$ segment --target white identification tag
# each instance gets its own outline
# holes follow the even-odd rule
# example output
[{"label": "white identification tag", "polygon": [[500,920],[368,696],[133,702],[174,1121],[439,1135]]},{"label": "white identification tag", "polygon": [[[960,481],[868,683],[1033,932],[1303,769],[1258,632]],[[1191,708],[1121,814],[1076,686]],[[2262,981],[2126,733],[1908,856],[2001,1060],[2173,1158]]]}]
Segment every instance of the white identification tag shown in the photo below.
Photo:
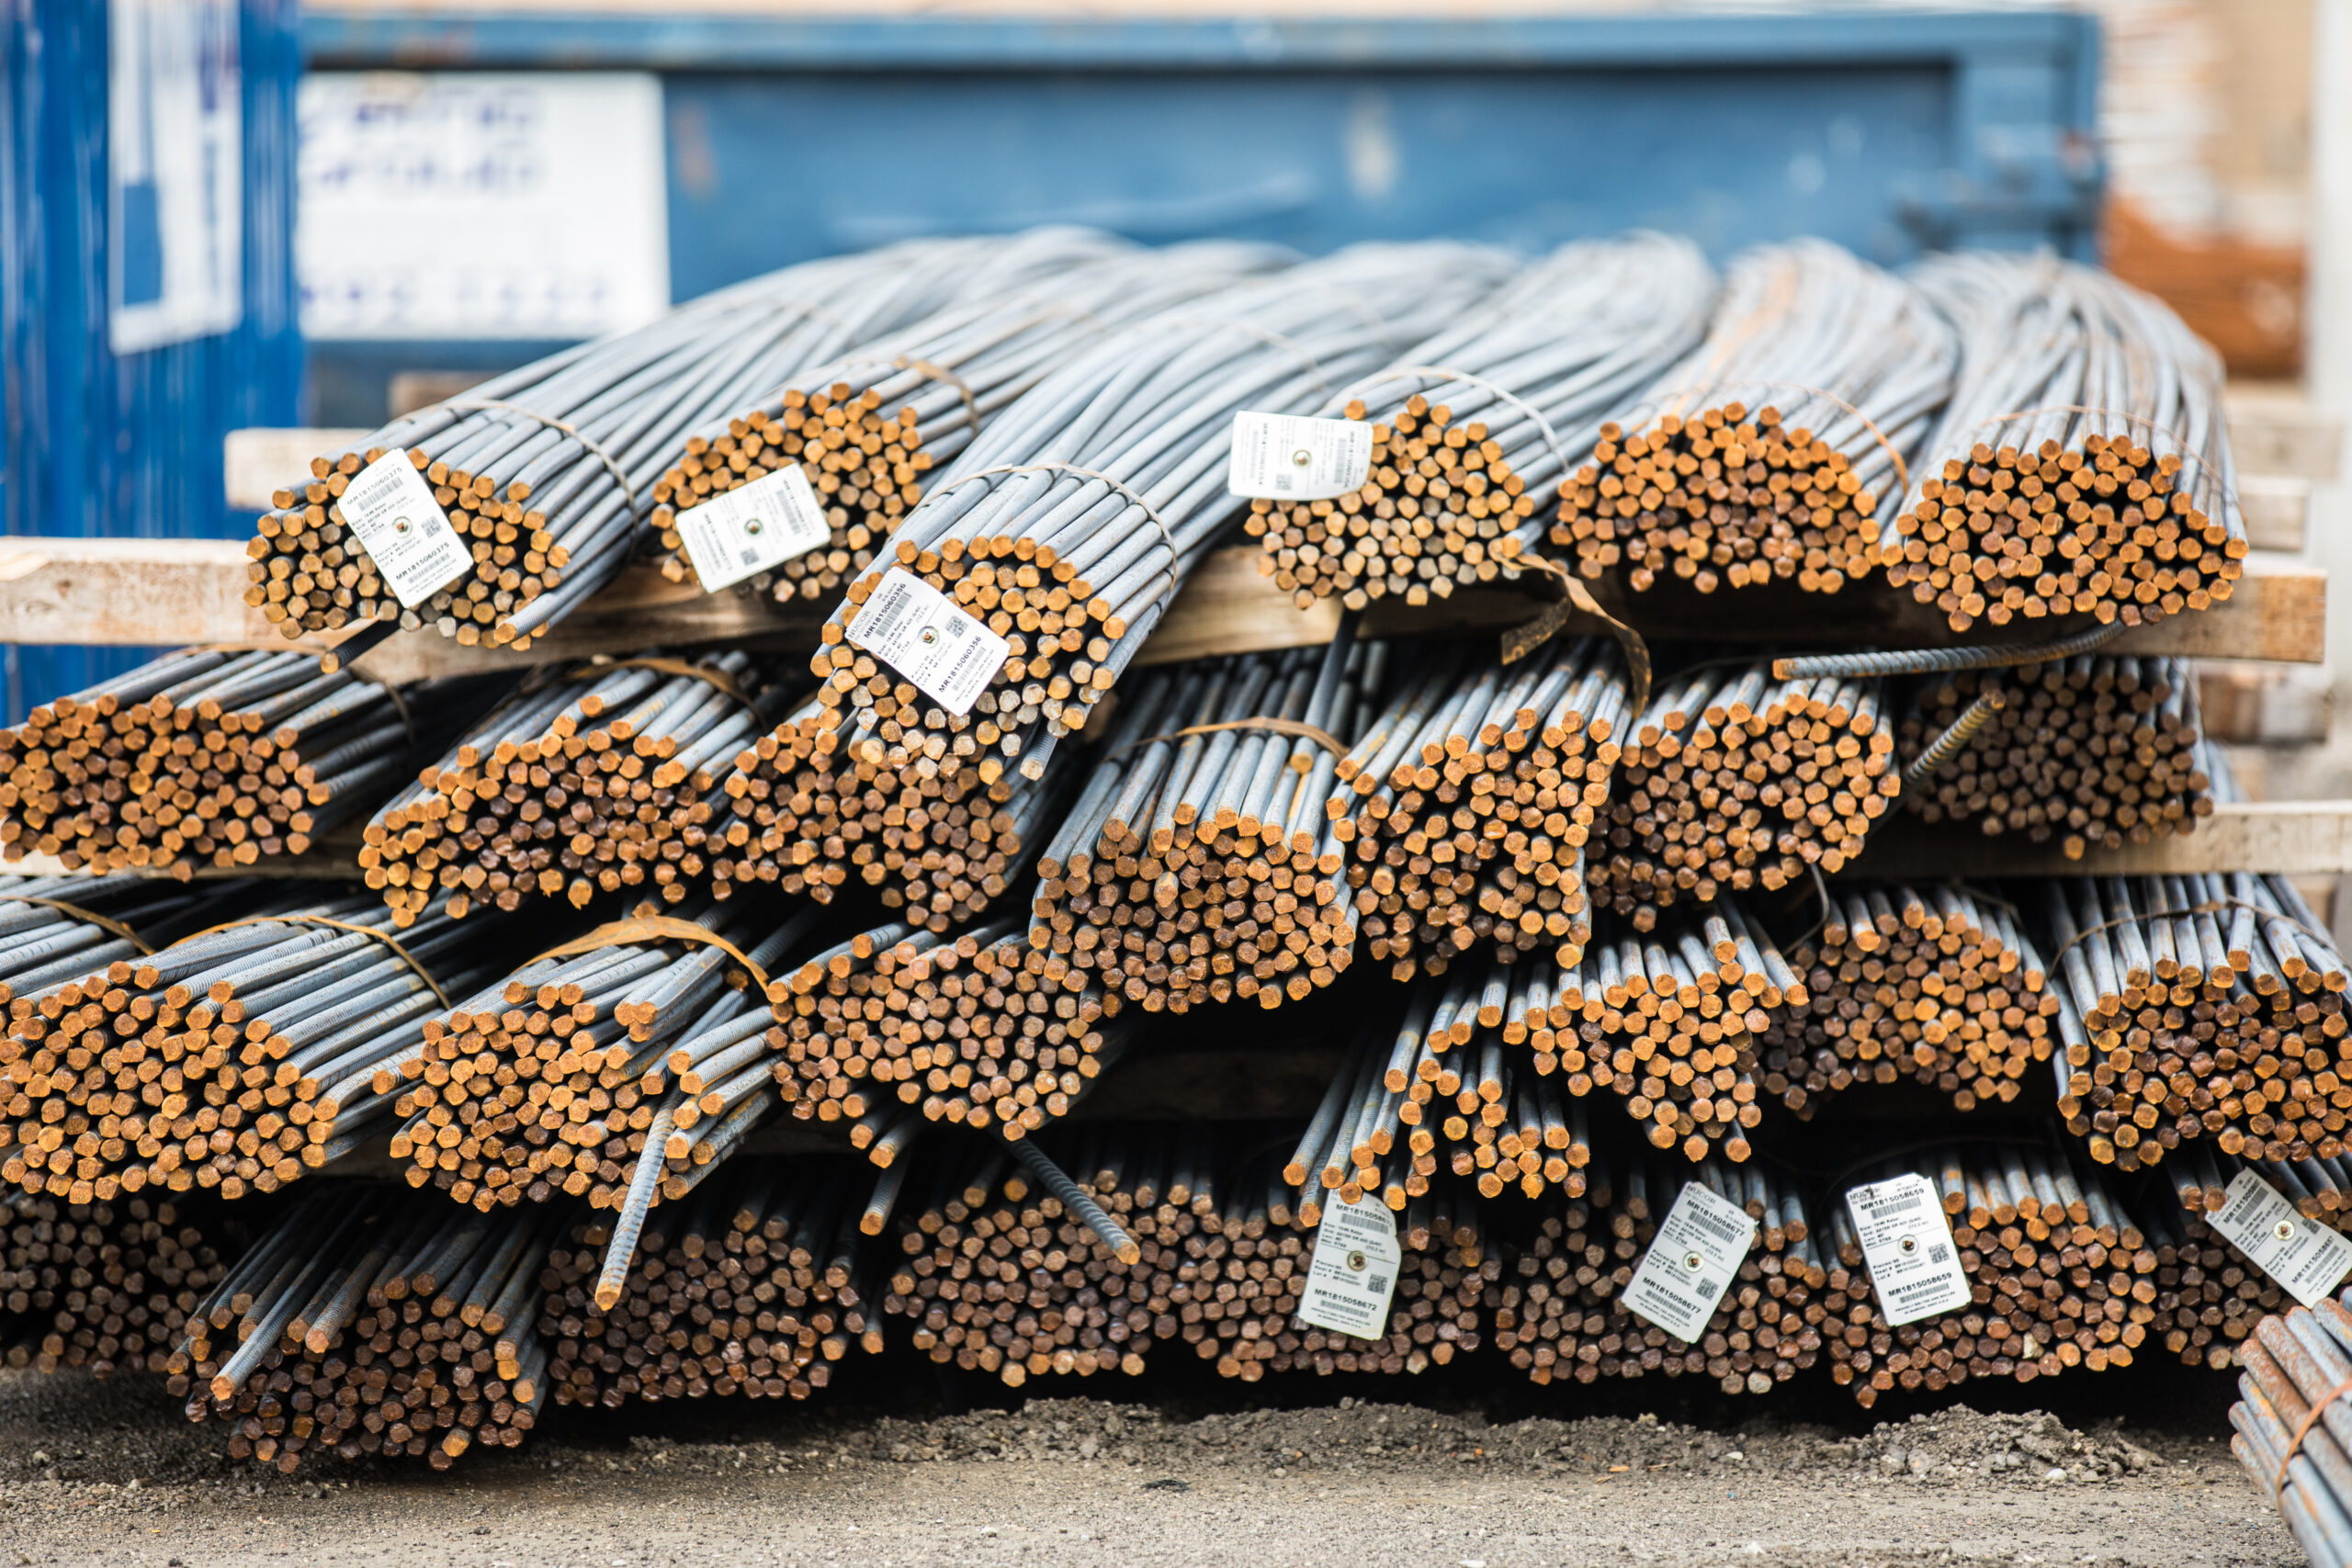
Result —
[{"label": "white identification tag", "polygon": [[2352,1238],[2298,1213],[2288,1200],[2252,1169],[2242,1169],[2227,1187],[2223,1207],[2207,1221],[2306,1308],[2317,1308],[2352,1269]]},{"label": "white identification tag", "polygon": [[1228,491],[1237,497],[1297,501],[1329,499],[1360,489],[1369,478],[1373,446],[1371,424],[1361,421],[1302,417],[1245,412],[1235,414],[1228,474]]},{"label": "white identification tag", "polygon": [[1881,1306],[1891,1326],[1898,1326],[1960,1309],[1973,1301],[1971,1283],[1962,1269],[1948,1222],[1932,1182],[1916,1173],[1848,1190],[1846,1199]]},{"label": "white identification tag", "polygon": [[343,522],[357,535],[378,573],[403,607],[413,609],[464,576],[473,567],[472,554],[435,501],[429,482],[412,464],[405,449],[392,448],[352,477],[337,504]]},{"label": "white identification tag", "polygon": [[850,624],[846,633],[854,644],[888,662],[925,694],[955,715],[964,716],[1003,667],[1010,654],[1010,644],[944,593],[900,568],[890,568]]},{"label": "white identification tag", "polygon": [[1306,1324],[1363,1338],[1377,1340],[1387,1334],[1389,1305],[1403,1257],[1392,1215],[1384,1201],[1370,1197],[1351,1205],[1335,1198],[1323,1211],[1297,1316]]},{"label": "white identification tag", "polygon": [[1623,1297],[1628,1310],[1687,1345],[1698,1342],[1755,1241],[1758,1225],[1744,1210],[1699,1182],[1686,1184],[1657,1233]]},{"label": "white identification tag", "polygon": [[675,514],[674,523],[702,586],[714,592],[828,544],[831,530],[822,505],[805,472],[797,463],[790,465]]}]

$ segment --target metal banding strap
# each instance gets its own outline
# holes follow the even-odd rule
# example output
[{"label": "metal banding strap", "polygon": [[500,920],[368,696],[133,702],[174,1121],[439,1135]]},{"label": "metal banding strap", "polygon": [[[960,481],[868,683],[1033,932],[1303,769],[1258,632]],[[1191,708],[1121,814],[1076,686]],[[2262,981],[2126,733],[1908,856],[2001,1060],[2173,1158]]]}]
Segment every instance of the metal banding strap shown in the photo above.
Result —
[{"label": "metal banding strap", "polygon": [[1565,477],[1569,464],[1554,428],[1541,412],[1501,385],[1471,373],[1445,367],[1410,366],[1389,370],[1354,384],[1340,394],[1343,398],[1383,382],[1412,377],[1423,377],[1476,386],[1488,392],[1520,411],[1533,422]]},{"label": "metal banding strap", "polygon": [[601,925],[585,934],[537,954],[529,963],[571,956],[608,948],[664,940],[674,940],[718,950],[735,961],[752,977],[763,997],[770,997],[772,983],[763,969],[729,941],[693,922],[672,916],[639,914]]},{"label": "metal banding strap", "polygon": [[143,955],[152,955],[155,950],[131,928],[118,920],[60,899],[23,894],[0,894],[0,902],[12,902],[42,906],[56,909],[74,919],[96,927],[130,942]]},{"label": "metal banding strap", "polygon": [[260,924],[287,923],[310,925],[364,935],[385,945],[426,985],[446,1010],[452,1004],[445,989],[400,941],[382,930],[322,916],[294,913],[242,919],[221,923],[190,934],[184,942],[226,931]]},{"label": "metal banding strap", "polygon": [[639,513],[638,498],[626,472],[605,447],[569,423],[514,403],[500,400],[455,400],[443,406],[455,412],[496,411],[513,413],[558,431],[577,443],[597,458],[622,489],[630,516],[635,518]]}]

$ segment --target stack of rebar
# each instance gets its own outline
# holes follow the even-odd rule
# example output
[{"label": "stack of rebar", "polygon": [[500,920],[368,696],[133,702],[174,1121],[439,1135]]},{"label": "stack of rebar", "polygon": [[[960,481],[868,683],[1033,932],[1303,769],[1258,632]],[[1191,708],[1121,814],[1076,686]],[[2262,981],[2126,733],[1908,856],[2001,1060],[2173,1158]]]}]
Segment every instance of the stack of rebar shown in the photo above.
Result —
[{"label": "stack of rebar", "polygon": [[1762,1119],[1757,1074],[1758,1042],[1777,1011],[1806,1004],[1805,986],[1766,931],[1727,898],[1707,913],[1654,935],[1622,934],[1593,942],[1576,973],[1563,976],[1557,988],[1562,1017],[1554,1049],[1571,1092],[1580,1097],[1601,1088],[1616,1092],[1656,1149],[1679,1149],[1694,1164],[1716,1149],[1734,1162],[1747,1160],[1752,1149],[1747,1135]]},{"label": "stack of rebar", "polygon": [[1349,859],[1348,874],[1368,953],[1396,978],[1438,972],[1489,938],[1502,962],[1549,944],[1560,966],[1574,965],[1590,934],[1585,845],[1610,797],[1630,699],[1615,644],[1589,638],[1553,640],[1517,664],[1498,669],[1483,649],[1441,649],[1387,700],[1339,767],[1329,813]]},{"label": "stack of rebar", "polygon": [[1352,610],[1391,595],[1419,606],[1464,584],[1517,577],[1520,558],[1542,538],[1548,518],[1539,513],[1570,465],[1591,449],[1601,421],[1688,352],[1703,335],[1717,281],[1700,251],[1687,241],[1645,232],[1608,241],[1575,242],[1532,265],[1493,298],[1325,405],[1325,413],[1371,420],[1369,474],[1362,487],[1324,501],[1253,500],[1246,528],[1265,546],[1260,566],[1303,607],[1336,594]]},{"label": "stack of rebar", "polygon": [[[679,308],[647,326],[571,347],[393,421],[341,450],[313,459],[309,483],[278,491],[248,545],[250,585],[244,597],[290,637],[360,625],[367,628],[338,650],[352,656],[398,630],[430,626],[465,645],[523,648],[611,580],[634,554],[659,481],[691,433],[734,413],[798,373],[946,307],[977,276],[986,287],[1006,280],[989,263],[1011,254],[1049,265],[1056,248],[1013,239],[928,240],[805,264],[740,283]],[[425,479],[464,556],[448,580],[401,597],[339,505],[349,484],[368,467],[397,452]],[[1077,254],[1100,249],[1100,240],[1060,230]]]},{"label": "stack of rebar", "polygon": [[2083,657],[2008,671],[1962,671],[1922,686],[1897,730],[1901,760],[1906,770],[1969,709],[1984,703],[1997,708],[1958,752],[1905,792],[1908,809],[1928,821],[1973,824],[1988,835],[2018,830],[2038,844],[2056,838],[2067,857],[2078,860],[2089,847],[2115,848],[2193,830],[2198,819],[2211,813],[2194,673],[2187,660]]},{"label": "stack of rebar", "polygon": [[222,1275],[216,1239],[178,1204],[140,1198],[86,1206],[12,1195],[0,1201],[0,1355],[10,1368],[85,1368],[100,1379],[121,1368],[161,1372],[191,1309]]},{"label": "stack of rebar", "polygon": [[394,938],[389,913],[365,895],[322,900],[295,892],[209,910],[230,918],[146,957],[125,959],[11,1002],[9,1032],[0,1048],[10,1079],[0,1110],[6,1151],[0,1180],[72,1202],[107,1201],[148,1188],[218,1190],[230,1199],[291,1182],[390,1131],[390,1077],[422,1050],[425,1021],[445,1005],[443,991],[500,971],[496,955],[516,941],[511,928],[463,937],[451,920],[433,917]]},{"label": "stack of rebar", "polygon": [[346,671],[322,672],[317,658],[296,653],[189,649],[153,660],[125,674],[31,709],[23,724],[0,734],[0,854],[12,863],[30,853],[56,857],[66,868],[167,870],[185,877],[198,868],[254,866],[265,857],[304,853],[326,829],[372,808],[443,741],[494,699],[503,682],[476,677],[390,687]]},{"label": "stack of rebar", "polygon": [[[2096,1176],[2033,1146],[1983,1144],[1885,1162],[1861,1178],[1871,1181],[1911,1172],[1929,1179],[1939,1195],[1973,1299],[1968,1306],[1897,1326],[1891,1325],[1869,1272],[1848,1207],[1835,1193],[1825,1206],[1833,1260],[1821,1303],[1833,1379],[1866,1408],[1892,1389],[1940,1391],[1973,1379],[2008,1378],[2023,1382],[2080,1366],[2098,1371],[2128,1366],[2157,1321],[2159,1257],[2141,1225]],[[1921,1237],[1922,1252],[1942,1243]]]},{"label": "stack of rebar", "polygon": [[782,1097],[797,1118],[856,1122],[890,1100],[917,1108],[922,1118],[1019,1137],[1066,1113],[1080,1089],[1121,1050],[1125,1031],[1105,1021],[1120,1006],[1059,957],[1032,946],[1017,916],[948,938],[897,923],[861,932],[814,955],[775,983],[770,1065]]},{"label": "stack of rebar", "polygon": [[1272,1008],[1328,985],[1349,964],[1355,937],[1338,835],[1326,809],[1341,756],[1375,708],[1388,658],[1385,644],[1357,644],[1347,627],[1326,648],[1204,660],[1154,671],[1136,682],[1076,805],[1065,815],[1040,858],[1034,941],[1147,1011],[1175,1010],[1240,998]]},{"label": "stack of rebar", "polygon": [[1659,910],[1684,899],[1705,903],[1726,892],[1781,888],[1810,866],[1835,873],[1852,858],[1900,789],[1901,774],[1893,765],[1895,738],[1883,712],[1881,685],[1874,680],[1777,681],[1766,662],[1702,669],[1664,683],[1628,730],[1585,878],[1594,899],[1646,930]]},{"label": "stack of rebar", "polygon": [[1860,1082],[1889,1086],[1905,1075],[1949,1097],[1957,1111],[2013,1102],[2024,1088],[2029,1066],[2051,1059],[2059,997],[2046,987],[2041,959],[2007,906],[1953,884],[1840,888],[1831,895],[1818,935],[1796,945],[1790,957],[1804,982],[1805,1002],[1773,1015],[1760,1040],[1763,1087],[1801,1117],[1809,1118],[1827,1098]]},{"label": "stack of rebar", "polygon": [[927,774],[886,764],[860,742],[871,737],[862,726],[838,729],[820,699],[811,698],[737,757],[707,825],[689,826],[683,838],[688,852],[706,856],[717,896],[766,885],[826,902],[854,875],[909,921],[940,933],[982,913],[1022,876],[1022,862],[1067,797],[1080,759],[1065,751],[1035,780],[1017,775],[985,782],[971,769]]},{"label": "stack of rebar", "polygon": [[2045,916],[2062,1055],[2055,1058],[2059,1112],[2096,1160],[2131,1169],[2156,1163],[2185,1140],[2210,1137],[2220,1151],[2252,1160],[2298,1160],[2343,1153],[2347,1113],[2339,1082],[2352,1076],[2352,1049],[2343,1006],[2347,968],[2319,922],[2286,878],[2233,874],[2226,876],[2068,879],[2048,885]]},{"label": "stack of rebar", "polygon": [[[617,1406],[627,1401],[729,1396],[805,1399],[831,1381],[832,1367],[853,1349],[880,1350],[879,1291],[886,1261],[873,1243],[890,1222],[904,1171],[874,1175],[836,1158],[745,1158],[729,1161],[723,1175],[639,1234],[632,1258],[611,1257],[614,1228],[600,1223],[579,1225],[551,1250],[538,1332],[552,1348],[548,1372],[558,1404]],[[596,1287],[618,1264],[627,1282],[617,1301],[600,1302]]]},{"label": "stack of rebar", "polygon": [[[923,774],[975,767],[990,783],[1009,768],[1037,778],[1059,738],[1084,728],[1088,710],[1110,690],[1231,513],[1226,473],[1235,412],[1306,413],[1350,378],[1387,361],[1402,344],[1424,338],[1508,276],[1510,263],[1498,252],[1434,243],[1354,246],[1270,279],[1224,289],[1112,335],[1048,377],[984,432],[899,527],[883,570],[858,577],[827,622],[813,665],[842,725],[862,715],[878,761]],[[873,649],[927,630],[955,660],[923,690]],[[985,667],[994,671],[960,708],[938,694],[961,688],[947,676]]]},{"label": "stack of rebar", "polygon": [[207,922],[209,909],[233,908],[253,896],[253,886],[241,881],[183,886],[129,873],[95,876],[84,874],[40,878],[0,876],[0,1004],[35,997],[56,985],[103,971],[110,964],[156,951]]},{"label": "stack of rebar", "polygon": [[[508,970],[424,1025],[422,1045],[377,1081],[395,1093],[392,1157],[410,1163],[407,1179],[480,1208],[548,1201],[558,1191],[611,1208],[631,1200],[641,1209],[662,1201],[666,1160],[682,1156],[699,1168],[732,1145],[771,1108],[762,1052],[767,1006],[763,982],[768,970],[809,934],[809,917],[786,921],[762,904],[716,905],[705,900],[667,918],[645,908]],[[722,1114],[697,1133],[703,1097],[671,1094],[673,1057],[699,1071]]]},{"label": "stack of rebar", "polygon": [[680,532],[679,514],[796,463],[825,512],[830,536],[733,584],[739,592],[770,593],[779,601],[829,599],[862,570],[924,492],[924,476],[954,460],[979,431],[1049,372],[1109,333],[1289,259],[1272,248],[1209,241],[1145,252],[1116,245],[1104,235],[1046,228],[1021,239],[1049,267],[1010,267],[1021,249],[970,282],[945,310],[854,348],[846,357],[797,371],[725,421],[695,433],[653,487],[651,524],[667,556],[662,570],[674,582],[695,573]]},{"label": "stack of rebar", "polygon": [[1912,276],[1957,328],[1961,360],[1952,393],[1898,509],[1883,518],[1879,547],[1891,583],[1941,611],[1954,632],[2025,618],[2085,615],[2133,626],[2227,600],[2248,549],[2223,421],[2222,362],[2165,305],[2104,273],[2048,255],[1973,251],[1929,258]]},{"label": "stack of rebar", "polygon": [[1600,429],[1590,460],[1566,481],[1552,543],[1576,551],[1577,572],[1592,580],[1618,572],[1638,592],[1674,577],[1704,592],[1792,580],[1805,592],[1834,593],[1875,566],[1884,511],[1909,483],[1909,468],[1954,386],[1954,333],[1916,288],[1825,242],[1804,240],[1749,250],[1733,262],[1705,341],[1662,375],[1634,408]]},{"label": "stack of rebar", "polygon": [[423,1456],[442,1470],[476,1443],[517,1447],[535,1422],[547,1393],[548,1349],[537,1328],[543,1268],[560,1222],[544,1209],[490,1218],[459,1213],[384,1186],[319,1189],[288,1213],[189,1314],[185,1337],[167,1360],[173,1393],[187,1396],[188,1418],[228,1425],[227,1454],[293,1472],[306,1454],[332,1451],[347,1460],[375,1453]]},{"label": "stack of rebar", "polygon": [[2290,1300],[2276,1282],[2200,1217],[2185,1217],[2160,1202],[2148,1205],[2143,1223],[2147,1243],[2155,1255],[2154,1316],[2147,1331],[2185,1365],[2222,1371],[2239,1364],[2242,1349],[2264,1314],[2280,1310]]},{"label": "stack of rebar", "polygon": [[1293,1187],[1334,1191],[1350,1203],[1370,1197],[1399,1209],[1449,1176],[1474,1183],[1481,1198],[1493,1199],[1511,1186],[1532,1200],[1553,1189],[1574,1198],[1584,1193],[1593,1142],[1582,1104],[1566,1104],[1553,1068],[1530,1044],[1531,1031],[1549,1026],[1550,964],[1536,959],[1516,972],[1505,964],[1419,981],[1404,1000],[1400,1026],[1368,1025],[1332,1081],[1283,1171]]},{"label": "stack of rebar", "polygon": [[688,838],[724,805],[718,789],[741,750],[773,726],[804,682],[776,680],[774,661],[736,650],[687,660],[653,654],[592,664],[533,680],[519,694],[478,723],[367,823],[357,863],[404,924],[441,896],[447,914],[460,919],[479,902],[513,912],[530,896],[563,897],[578,908],[600,893],[640,887],[672,904],[684,900],[706,869],[701,851]]},{"label": "stack of rebar", "polygon": [[[1766,1169],[1709,1162],[1679,1168],[1637,1156],[1596,1161],[1582,1196],[1565,1194],[1515,1218],[1500,1280],[1487,1297],[1497,1348],[1537,1384],[1657,1374],[1707,1376],[1727,1393],[1761,1393],[1815,1364],[1822,1335],[1811,1304],[1827,1279],[1812,1240],[1813,1225],[1799,1192]],[[1686,1182],[1696,1180],[1739,1207],[1758,1223],[1756,1240],[1697,1339],[1685,1342],[1627,1309],[1623,1294]]]},{"label": "stack of rebar", "polygon": [[2342,1568],[2352,1562],[2352,1410],[2346,1407],[2346,1388],[2352,1388],[2352,1319],[2342,1298],[2262,1320],[2253,1341],[2245,1347],[2239,1401],[2231,1408],[2232,1450],[2258,1490],[2267,1494],[2314,1568]]}]

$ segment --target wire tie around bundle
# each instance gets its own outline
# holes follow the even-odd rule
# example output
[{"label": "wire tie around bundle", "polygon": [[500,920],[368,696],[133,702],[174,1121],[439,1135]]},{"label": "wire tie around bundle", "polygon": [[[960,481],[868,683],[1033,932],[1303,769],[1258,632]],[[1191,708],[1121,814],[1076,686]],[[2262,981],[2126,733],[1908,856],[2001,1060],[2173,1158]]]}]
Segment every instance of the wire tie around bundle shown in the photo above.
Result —
[{"label": "wire tie around bundle", "polygon": [[2352,1378],[2347,1378],[2311,1404],[2306,1413],[2289,1438],[2273,1479],[2273,1504],[2275,1508],[2283,1508],[2283,1495],[2290,1479],[2290,1465],[2309,1434],[2319,1422],[2331,1404],[2352,1391]]},{"label": "wire tie around bundle", "polygon": [[2248,910],[2263,921],[2278,921],[2295,929],[2333,952],[2335,947],[2334,938],[2292,917],[2244,899],[2222,897],[2199,902],[2188,908],[2148,910],[2109,919],[2081,930],[2058,949],[2045,967],[2045,974],[2055,975],[2065,955],[2075,946],[2095,934],[2121,926],[2151,919],[2216,914],[2226,908]]},{"label": "wire tie around bundle", "polygon": [[1142,496],[1119,479],[1102,472],[1067,462],[1048,460],[1024,464],[1003,465],[978,470],[950,482],[925,499],[934,500],[967,483],[996,476],[1039,472],[1054,472],[1073,474],[1091,480],[1099,480],[1139,509],[1159,532],[1173,559],[1181,553],[1167,524]]},{"label": "wire tie around bundle", "polygon": [[20,894],[0,894],[0,902],[12,902],[41,906],[56,909],[74,919],[96,927],[130,942],[141,955],[153,955],[154,948],[126,924],[76,905],[51,897]]},{"label": "wire tie around bundle", "polygon": [[[968,383],[952,370],[929,360],[908,355],[899,355],[889,359],[864,358],[842,362],[831,368],[836,374],[867,367],[886,366],[891,368],[917,370],[932,379],[950,385],[959,393],[972,429],[976,434],[981,425],[974,390]],[[848,383],[841,381],[829,384],[827,395],[831,397],[830,385]]]},{"label": "wire tie around bundle", "polygon": [[420,742],[413,713],[400,687],[390,680],[353,669],[346,671],[354,678],[378,686],[390,700],[403,727],[409,745],[413,750]]},{"label": "wire tie around bundle", "polygon": [[1119,756],[1155,743],[1224,731],[1243,730],[1271,731],[1310,740],[1338,758],[1348,756],[1350,748],[1326,730],[1303,721],[1276,717],[1260,716],[1241,719],[1206,723],[1139,739],[1116,749],[1110,756]]},{"label": "wire tie around bundle", "polygon": [[656,914],[638,914],[603,924],[580,937],[540,953],[523,965],[614,947],[662,940],[675,940],[719,950],[739,964],[756,982],[763,998],[768,996],[772,984],[766,973],[732,942],[704,927],[680,918]]},{"label": "wire tie around bundle", "polygon": [[360,934],[385,945],[426,985],[445,1010],[453,1005],[444,987],[397,938],[379,929],[317,915],[291,913],[248,918],[224,922],[190,934],[183,942],[243,927],[270,923],[288,923],[311,925]]},{"label": "wire tie around bundle", "polygon": [[1564,587],[1566,598],[1545,605],[1534,619],[1502,634],[1501,662],[1507,666],[1525,657],[1563,630],[1574,611],[1598,618],[1611,628],[1623,653],[1634,682],[1627,712],[1636,716],[1645,711],[1652,688],[1652,660],[1645,642],[1636,630],[1602,608],[1581,581],[1565,566],[1543,557],[1531,555],[1516,558],[1521,567],[1555,577]]},{"label": "wire tie around bundle", "polygon": [[[1356,383],[1340,395],[1343,399],[1383,382],[1412,377],[1430,378],[1478,387],[1520,411],[1534,423],[1565,478],[1569,464],[1554,428],[1538,410],[1501,385],[1469,372],[1445,367],[1410,366],[1387,371]],[[1427,396],[1427,388],[1415,395]]]},{"label": "wire tie around bundle", "polygon": [[569,423],[515,403],[501,400],[456,400],[442,406],[453,411],[499,411],[522,416],[559,432],[576,442],[601,462],[623,491],[629,516],[633,521],[638,515],[638,498],[633,486],[620,465],[604,446]]}]

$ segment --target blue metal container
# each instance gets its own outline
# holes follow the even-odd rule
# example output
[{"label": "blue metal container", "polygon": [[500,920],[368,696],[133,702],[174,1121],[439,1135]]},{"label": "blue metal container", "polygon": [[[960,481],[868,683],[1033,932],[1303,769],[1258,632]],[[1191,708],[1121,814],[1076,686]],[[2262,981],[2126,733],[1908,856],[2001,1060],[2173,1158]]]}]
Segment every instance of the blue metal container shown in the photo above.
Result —
[{"label": "blue metal container", "polygon": [[[781,264],[921,233],[994,231],[1056,220],[1093,223],[1149,242],[1216,234],[1268,238],[1317,253],[1357,239],[1449,234],[1534,248],[1645,224],[1691,235],[1718,258],[1758,240],[1820,234],[1887,264],[1948,245],[2047,246],[2091,257],[2102,181],[2094,132],[2098,37],[2093,17],[2064,12],[1675,15],[1466,19],[1118,21],[380,14],[339,9],[304,19],[304,51],[313,70],[650,70],[661,74],[666,107],[671,278],[680,299]],[[494,368],[526,358],[540,344],[317,344],[321,384],[380,388],[390,367]]]},{"label": "blue metal container", "polygon": [[[0,0],[0,366],[5,366],[5,470],[0,470],[0,505],[9,535],[227,537],[250,524],[229,513],[223,499],[222,435],[233,427],[295,423],[302,372],[289,243],[294,213],[293,98],[300,66],[294,0],[235,0],[164,17],[193,43],[198,58],[177,59],[170,34],[144,52],[110,47],[114,8],[96,0]],[[138,649],[6,648],[6,715],[141,661]],[[212,256],[187,254],[187,235],[209,229],[219,241]],[[220,147],[189,147],[188,127],[220,130]],[[214,192],[234,199],[217,223],[198,199]],[[233,170],[201,164],[216,152],[236,153]],[[109,107],[139,144],[116,138]],[[198,276],[213,259],[226,271]]]}]

